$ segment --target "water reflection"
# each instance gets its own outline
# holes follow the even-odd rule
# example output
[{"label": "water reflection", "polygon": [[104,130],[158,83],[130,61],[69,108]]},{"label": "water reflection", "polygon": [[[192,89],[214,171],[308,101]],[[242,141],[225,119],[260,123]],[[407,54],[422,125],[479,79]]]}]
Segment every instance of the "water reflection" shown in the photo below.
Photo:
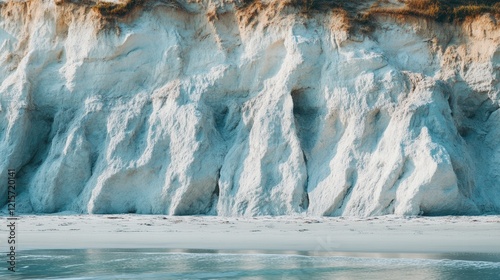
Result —
[{"label": "water reflection", "polygon": [[11,279],[142,279],[308,279],[432,279],[497,279],[500,274],[500,254],[397,254],[375,253],[335,253],[301,252],[244,251],[190,250],[135,249],[90,249],[86,250],[42,250],[20,251],[18,255],[18,272],[13,274],[6,269],[0,271],[0,278],[7,276]]}]

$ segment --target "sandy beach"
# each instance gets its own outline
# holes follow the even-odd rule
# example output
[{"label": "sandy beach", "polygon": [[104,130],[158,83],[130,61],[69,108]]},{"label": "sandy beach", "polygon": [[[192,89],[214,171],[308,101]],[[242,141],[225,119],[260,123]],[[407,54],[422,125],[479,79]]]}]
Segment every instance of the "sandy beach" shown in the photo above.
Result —
[{"label": "sandy beach", "polygon": [[[194,216],[130,215],[59,215],[33,216],[20,216],[17,222],[17,250],[44,249],[132,248],[198,249],[233,250],[269,250],[292,251],[335,252],[425,253],[500,253],[500,216],[434,217],[416,217],[408,218],[389,216],[367,218],[281,217],[238,218],[232,217]],[[7,227],[2,226],[0,232],[7,241]],[[2,223],[8,223],[5,216]]]}]

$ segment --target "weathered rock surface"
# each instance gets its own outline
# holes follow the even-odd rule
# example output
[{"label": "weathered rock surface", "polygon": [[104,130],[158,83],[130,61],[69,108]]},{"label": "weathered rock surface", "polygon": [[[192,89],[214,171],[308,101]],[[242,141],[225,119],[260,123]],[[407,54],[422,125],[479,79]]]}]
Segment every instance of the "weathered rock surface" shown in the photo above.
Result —
[{"label": "weathered rock surface", "polygon": [[[409,215],[477,214],[500,213],[500,119],[499,102],[500,30],[495,19],[487,15],[457,25],[436,23],[425,19],[378,17],[375,30],[367,35],[348,31],[343,16],[334,12],[305,16],[285,10],[270,15],[264,11],[252,16],[235,9],[231,3],[221,7],[218,16],[206,16],[214,9],[213,2],[184,3],[184,8],[164,0],[103,28],[103,20],[86,5],[48,1],[2,1],[0,26],[0,182],[7,182],[7,168],[17,169],[17,212],[142,213],[236,215],[350,215],[363,216],[388,214]],[[6,183],[0,190],[0,205],[6,205]]]}]

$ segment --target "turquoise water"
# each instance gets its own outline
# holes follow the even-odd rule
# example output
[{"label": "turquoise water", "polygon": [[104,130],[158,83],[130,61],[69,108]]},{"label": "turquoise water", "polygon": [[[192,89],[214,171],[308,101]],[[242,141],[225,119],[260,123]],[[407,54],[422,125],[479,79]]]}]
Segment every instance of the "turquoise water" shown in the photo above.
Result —
[{"label": "turquoise water", "polygon": [[272,252],[232,252],[200,250],[178,251],[155,249],[88,249],[86,250],[41,250],[21,251],[17,253],[17,272],[13,273],[5,269],[0,270],[0,278],[4,279],[487,279],[500,279],[500,255],[472,254],[411,255],[369,254],[320,255],[307,252],[291,252],[277,254]]}]

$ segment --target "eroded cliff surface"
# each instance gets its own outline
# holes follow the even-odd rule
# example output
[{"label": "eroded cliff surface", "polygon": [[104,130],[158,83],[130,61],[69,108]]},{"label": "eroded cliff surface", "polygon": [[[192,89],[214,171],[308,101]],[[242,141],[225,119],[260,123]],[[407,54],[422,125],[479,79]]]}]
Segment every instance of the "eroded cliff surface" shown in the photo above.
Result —
[{"label": "eroded cliff surface", "polygon": [[[142,213],[236,215],[380,215],[384,214],[419,215],[500,213],[500,122],[498,77],[500,62],[500,30],[494,17],[487,14],[456,25],[412,17],[377,16],[369,33],[353,31],[343,13],[335,11],[304,15],[287,8],[268,7],[240,10],[233,3],[150,1],[147,6],[119,19],[104,19],[84,1],[3,1],[0,8],[0,182],[7,182],[7,168],[17,169],[17,212]],[[6,203],[6,186],[2,184],[0,206]]]}]

